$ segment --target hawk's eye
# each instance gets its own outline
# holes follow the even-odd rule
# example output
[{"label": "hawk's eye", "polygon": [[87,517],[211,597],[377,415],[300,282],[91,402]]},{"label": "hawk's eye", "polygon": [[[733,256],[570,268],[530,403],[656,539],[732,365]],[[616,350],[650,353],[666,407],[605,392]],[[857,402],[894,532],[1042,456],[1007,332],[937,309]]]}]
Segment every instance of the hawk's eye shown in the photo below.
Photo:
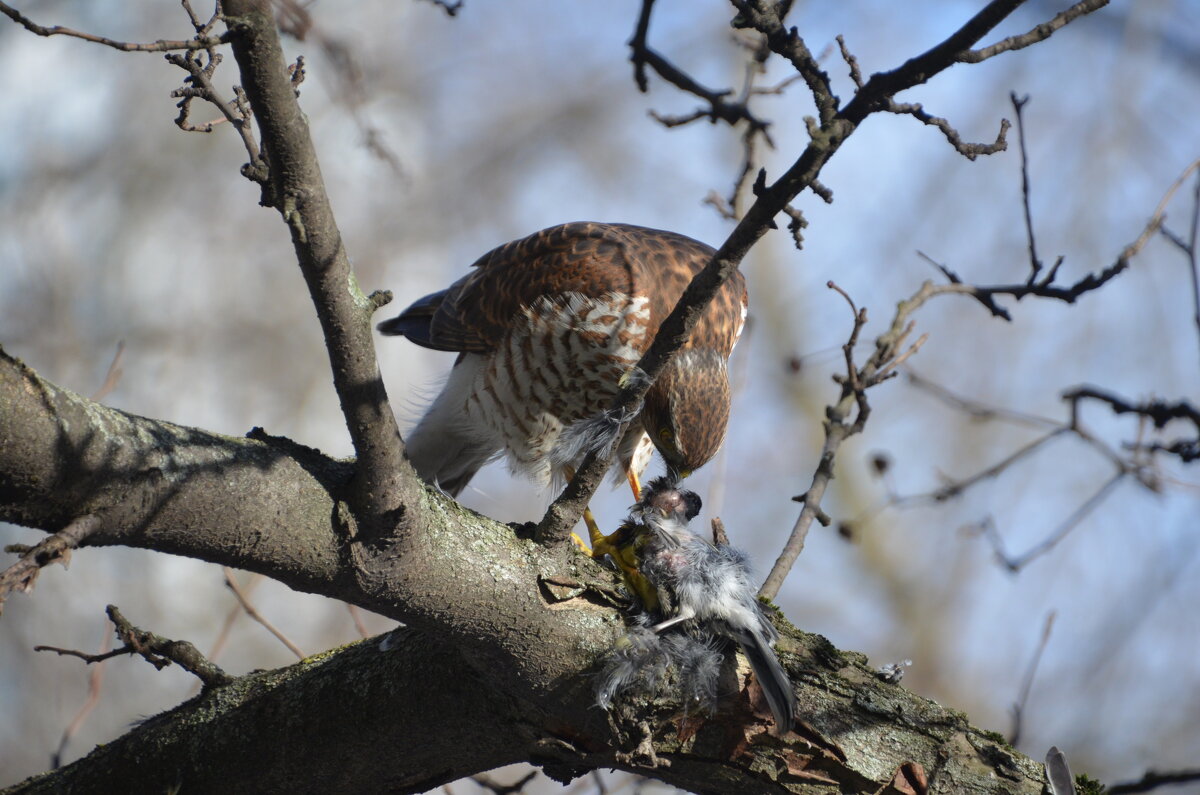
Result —
[{"label": "hawk's eye", "polygon": [[659,440],[664,443],[673,443],[674,439],[674,433],[668,428],[663,428],[658,431]]}]

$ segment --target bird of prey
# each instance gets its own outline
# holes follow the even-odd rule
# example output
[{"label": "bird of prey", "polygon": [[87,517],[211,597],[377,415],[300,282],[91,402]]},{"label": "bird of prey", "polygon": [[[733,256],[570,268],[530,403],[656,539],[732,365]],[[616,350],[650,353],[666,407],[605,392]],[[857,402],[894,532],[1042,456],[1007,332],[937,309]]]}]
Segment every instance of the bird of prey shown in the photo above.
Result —
[{"label": "bird of prey", "polygon": [[[476,261],[468,274],[443,290],[419,299],[396,317],[378,324],[382,334],[403,336],[423,347],[459,353],[444,388],[406,439],[409,458],[421,477],[456,496],[488,460],[506,454],[511,468],[542,483],[569,473],[585,450],[565,431],[607,410],[692,278],[716,253],[711,247],[679,234],[623,224],[571,223],[552,227],[494,249]],[[636,474],[648,457],[651,443],[661,452],[669,471],[682,477],[714,457],[725,435],[731,402],[726,363],[742,329],[748,303],[744,280],[736,271],[703,313],[690,338],[656,380],[616,449],[623,472]]]},{"label": "bird of prey", "polygon": [[745,555],[727,544],[714,544],[690,531],[688,524],[700,511],[700,498],[692,492],[680,489],[667,477],[653,480],[622,529],[612,535],[615,544],[634,561],[641,581],[625,573],[631,588],[638,594],[649,617],[636,624],[611,656],[599,680],[598,703],[607,709],[616,694],[639,682],[654,686],[663,678],[664,669],[674,667],[687,699],[705,704],[715,698],[715,680],[721,657],[719,639],[736,642],[745,653],[769,706],[779,735],[785,735],[793,728],[796,699],[789,680],[772,649],[779,636],[757,598]]}]

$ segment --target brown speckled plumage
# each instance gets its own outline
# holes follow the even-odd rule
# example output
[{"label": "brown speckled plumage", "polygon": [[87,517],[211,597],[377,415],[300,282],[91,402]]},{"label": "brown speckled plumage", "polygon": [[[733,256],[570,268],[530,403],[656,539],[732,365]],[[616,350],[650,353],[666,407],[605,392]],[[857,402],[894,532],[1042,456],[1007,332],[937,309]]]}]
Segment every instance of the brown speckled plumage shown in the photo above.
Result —
[{"label": "brown speckled plumage", "polygon": [[[550,456],[565,425],[596,415],[613,401],[620,377],[640,358],[694,274],[706,266],[714,249],[676,233],[620,224],[574,223],[553,227],[496,248],[479,259],[468,274],[443,291],[420,299],[397,317],[379,325],[385,334],[400,334],[425,347],[461,353],[445,389],[408,439],[410,456],[421,475],[456,494],[487,459],[503,450],[514,467],[544,481],[551,473]],[[713,457],[724,435],[730,405],[725,363],[742,329],[747,298],[743,278],[736,272],[702,316],[688,342],[647,395],[646,406],[622,448],[627,459],[643,427],[674,469],[689,472]]]}]

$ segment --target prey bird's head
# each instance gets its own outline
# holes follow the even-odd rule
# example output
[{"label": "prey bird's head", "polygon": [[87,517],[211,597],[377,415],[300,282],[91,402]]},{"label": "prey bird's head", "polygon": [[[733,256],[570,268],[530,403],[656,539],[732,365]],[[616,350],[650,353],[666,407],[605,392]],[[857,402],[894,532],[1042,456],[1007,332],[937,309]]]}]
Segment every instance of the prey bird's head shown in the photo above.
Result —
[{"label": "prey bird's head", "polygon": [[698,494],[689,490],[679,488],[673,479],[665,476],[653,480],[643,489],[642,498],[638,506],[643,516],[665,519],[673,519],[685,525],[699,514],[703,503]]}]

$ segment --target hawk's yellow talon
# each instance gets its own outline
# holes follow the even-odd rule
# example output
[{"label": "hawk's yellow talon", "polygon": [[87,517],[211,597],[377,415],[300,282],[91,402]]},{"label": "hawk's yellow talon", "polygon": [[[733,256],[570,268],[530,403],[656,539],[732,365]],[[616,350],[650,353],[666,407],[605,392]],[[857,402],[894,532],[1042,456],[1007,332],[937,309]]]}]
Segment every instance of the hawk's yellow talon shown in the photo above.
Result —
[{"label": "hawk's yellow talon", "polygon": [[638,569],[638,545],[645,537],[632,535],[627,525],[623,525],[609,535],[600,534],[593,538],[592,557],[598,559],[608,555],[614,562],[622,573],[627,585],[647,611],[655,611],[659,609],[657,590]]}]

